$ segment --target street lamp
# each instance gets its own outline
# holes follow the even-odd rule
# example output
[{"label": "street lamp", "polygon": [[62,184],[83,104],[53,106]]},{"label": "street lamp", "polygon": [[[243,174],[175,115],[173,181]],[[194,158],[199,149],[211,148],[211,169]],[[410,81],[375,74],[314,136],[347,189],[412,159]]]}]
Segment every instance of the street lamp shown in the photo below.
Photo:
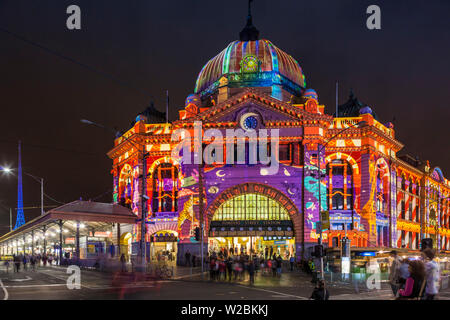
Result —
[{"label": "street lamp", "polygon": [[[320,221],[320,228],[319,245],[322,245],[323,241],[322,240],[323,236],[322,227],[321,201],[321,192],[320,188],[321,184],[321,170],[320,154],[325,148],[328,143],[344,132],[352,128],[357,127],[361,128],[367,125],[367,121],[361,121],[348,127],[340,131],[334,135],[328,140],[327,140],[325,144],[321,145],[318,144],[317,151],[317,163],[318,177],[317,181],[318,191],[318,209]],[[324,269],[323,256],[321,256],[320,259],[321,277],[324,281]]]},{"label": "street lamp", "polygon": [[6,167],[0,167],[0,170],[6,173],[7,174],[11,173],[12,171],[10,168]]},{"label": "street lamp", "polygon": [[[147,206],[147,200],[149,199],[146,195],[146,186],[147,170],[146,161],[149,155],[146,151],[146,145],[137,143],[137,145],[130,140],[131,136],[123,140],[130,143],[138,150],[142,147],[142,161],[143,165],[142,180],[142,192],[141,196],[142,200],[141,205],[141,230],[140,251],[142,262],[143,264],[146,260],[146,242],[145,238],[146,232],[146,220],[147,216],[146,212]],[[122,136],[120,132],[108,127],[94,122],[86,119],[81,119],[80,122],[89,125],[95,126],[101,128],[105,130],[114,132],[116,138]]]},{"label": "street lamp", "polygon": [[[26,172],[22,172],[25,174],[31,177],[35,180],[41,184],[41,215],[45,214],[44,213],[44,180],[42,177],[38,177]],[[12,174],[13,170],[11,168],[5,167],[0,166],[0,171],[2,171],[6,173],[7,174]]]}]

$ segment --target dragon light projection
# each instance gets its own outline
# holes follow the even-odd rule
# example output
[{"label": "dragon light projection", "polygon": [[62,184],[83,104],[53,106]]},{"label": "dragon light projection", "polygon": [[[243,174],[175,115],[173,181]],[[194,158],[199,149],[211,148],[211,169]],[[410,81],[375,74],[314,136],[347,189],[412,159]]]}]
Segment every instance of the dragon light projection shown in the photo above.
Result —
[{"label": "dragon light projection", "polygon": [[369,241],[376,239],[377,235],[376,225],[375,202],[375,196],[377,188],[376,179],[377,178],[376,173],[376,168],[375,163],[373,155],[368,159],[369,165],[369,181],[370,191],[368,200],[362,208],[361,212],[361,216],[366,222],[369,230],[364,230],[369,233]]},{"label": "dragon light projection", "polygon": [[[319,193],[318,182],[318,171],[317,166],[318,162],[316,149],[314,150],[305,150],[305,163],[304,167],[305,173],[304,179],[305,197],[305,229],[310,229],[310,233],[305,232],[305,241],[311,241],[316,238],[319,232],[316,228],[316,222],[320,220],[318,204]],[[321,179],[320,186],[321,201],[320,206],[321,210],[327,210],[327,201],[326,192],[327,188],[325,179]],[[320,171],[322,178],[325,174],[325,158],[324,151],[321,149],[320,160]]]}]

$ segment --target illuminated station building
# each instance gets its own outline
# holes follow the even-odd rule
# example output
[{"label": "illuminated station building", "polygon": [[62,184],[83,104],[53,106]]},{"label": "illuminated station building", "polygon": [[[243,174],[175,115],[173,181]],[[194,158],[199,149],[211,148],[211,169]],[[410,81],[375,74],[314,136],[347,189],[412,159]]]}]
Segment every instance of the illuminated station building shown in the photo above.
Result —
[{"label": "illuminated station building", "polygon": [[[218,251],[225,247],[236,252],[268,252],[309,256],[313,245],[317,244],[319,235],[317,224],[320,210],[329,212],[330,227],[323,231],[323,241],[327,247],[338,247],[346,234],[353,247],[419,249],[421,238],[433,238],[433,246],[449,251],[449,206],[450,184],[439,169],[409,156],[397,156],[404,145],[395,138],[393,123],[382,123],[372,108],[361,102],[351,93],[347,102],[339,106],[337,114],[329,114],[315,91],[307,86],[305,75],[298,61],[268,40],[261,39],[249,16],[246,27],[240,32],[240,40],[234,41],[204,65],[197,78],[194,93],[187,97],[184,108],[179,111],[179,119],[170,123],[151,123],[148,111],[138,115],[133,126],[117,140],[108,155],[113,161],[114,202],[129,207],[139,220],[142,214],[142,145],[148,153],[146,179],[147,242],[151,243],[152,257],[160,250],[176,251],[179,263],[183,262],[186,250],[198,255],[201,243],[195,240],[195,231],[203,219],[205,249]],[[193,138],[195,121],[201,121],[203,133],[209,129],[218,130],[225,138],[227,129],[241,129],[250,136],[261,129],[279,129],[278,172],[270,175],[267,164],[248,164],[249,154],[247,143],[245,164],[212,163],[202,165],[184,162],[171,153],[180,141],[171,139],[176,130],[185,129]],[[140,237],[140,222],[120,231],[121,249],[136,254]],[[319,209],[318,161],[321,173]],[[203,137],[203,150],[213,141]],[[227,145],[223,142],[224,158],[236,152],[227,153]],[[203,211],[200,215],[200,199],[204,199]],[[194,139],[188,146],[194,152]]]}]

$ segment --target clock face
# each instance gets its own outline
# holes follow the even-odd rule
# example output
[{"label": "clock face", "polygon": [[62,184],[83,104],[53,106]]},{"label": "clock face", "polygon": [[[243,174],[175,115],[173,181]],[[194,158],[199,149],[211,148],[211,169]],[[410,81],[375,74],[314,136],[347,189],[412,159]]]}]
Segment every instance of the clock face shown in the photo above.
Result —
[{"label": "clock face", "polygon": [[252,55],[247,55],[241,60],[240,64],[241,68],[241,72],[248,72],[246,73],[258,72],[260,62],[259,64],[259,62],[258,58]]},{"label": "clock face", "polygon": [[258,117],[255,113],[250,113],[243,115],[240,122],[242,128],[247,131],[255,130],[258,126],[259,122]]}]

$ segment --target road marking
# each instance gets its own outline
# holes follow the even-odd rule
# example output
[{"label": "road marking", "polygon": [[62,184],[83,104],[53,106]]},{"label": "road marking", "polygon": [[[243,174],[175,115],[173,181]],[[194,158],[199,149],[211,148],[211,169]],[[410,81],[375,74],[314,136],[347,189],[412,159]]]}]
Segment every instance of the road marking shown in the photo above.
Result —
[{"label": "road marking", "polygon": [[237,286],[249,289],[257,290],[262,291],[273,293],[278,295],[294,297],[301,300],[308,300],[307,298],[299,296],[288,294],[283,293],[275,291],[260,288],[245,286],[241,285],[237,285]]},{"label": "road marking", "polygon": [[41,284],[37,285],[18,285],[12,286],[8,285],[4,287],[6,288],[23,288],[40,287],[47,287],[62,286],[66,286],[66,284]]},{"label": "road marking", "polygon": [[[173,277],[172,279],[177,280],[177,279],[181,279],[189,277],[197,276],[202,274],[201,272],[199,273],[191,274],[180,276]],[[203,272],[206,273],[208,272]]]},{"label": "road marking", "polygon": [[[40,271],[41,273],[46,275],[49,276],[50,276],[59,280],[61,280],[65,282],[64,285],[67,285],[67,279],[65,278],[63,278],[50,274],[49,273]],[[81,286],[86,288],[91,289],[90,287],[82,284],[80,284]]]},{"label": "road marking", "polygon": [[3,284],[2,280],[0,278],[0,284],[4,292],[4,299],[2,300],[8,300],[9,294],[8,296],[8,292]]},{"label": "road marking", "polygon": [[32,280],[32,278],[28,276],[27,275],[25,279],[10,279],[10,281],[22,282],[25,281]]}]

